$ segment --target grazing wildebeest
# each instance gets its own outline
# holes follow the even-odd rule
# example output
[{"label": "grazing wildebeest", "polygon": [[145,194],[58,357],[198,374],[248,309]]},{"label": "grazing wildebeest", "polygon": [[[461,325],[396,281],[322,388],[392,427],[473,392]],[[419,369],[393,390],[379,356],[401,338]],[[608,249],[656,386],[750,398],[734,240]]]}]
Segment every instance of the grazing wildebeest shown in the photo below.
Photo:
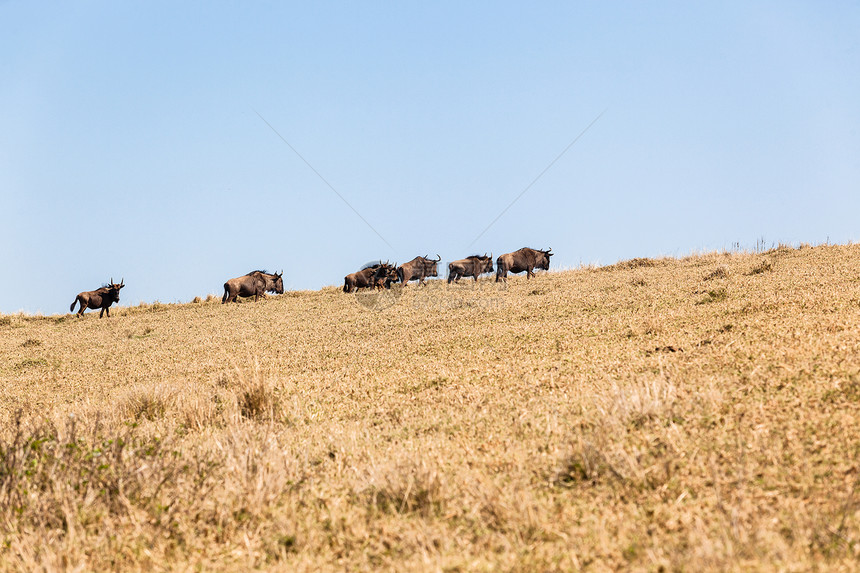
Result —
[{"label": "grazing wildebeest", "polygon": [[70,307],[70,312],[73,312],[76,304],[80,302],[80,308],[76,316],[81,317],[87,308],[101,308],[100,318],[106,313],[109,318],[109,308],[112,303],[120,301],[119,293],[120,289],[124,287],[124,278],[119,284],[115,284],[111,277],[111,283],[94,291],[87,291],[79,293]]},{"label": "grazing wildebeest", "polygon": [[441,261],[441,256],[437,255],[437,259],[435,260],[419,256],[397,268],[397,273],[398,279],[405,287],[409,281],[417,279],[420,285],[425,283],[424,279],[429,276],[434,277],[438,276],[437,269],[438,262]]},{"label": "grazing wildebeest", "polygon": [[539,269],[548,270],[551,256],[551,248],[546,250],[537,250],[525,247],[514,252],[501,255],[497,260],[496,269],[496,283],[503,279],[505,283],[508,272],[514,273],[527,272],[527,279],[534,275],[534,269]]},{"label": "grazing wildebeest", "polygon": [[255,303],[261,295],[264,299],[266,291],[273,292],[277,294],[283,294],[284,291],[282,278],[283,272],[273,274],[257,270],[249,273],[243,276],[231,279],[224,283],[224,294],[222,298],[222,304],[229,302],[237,302],[237,296],[249,297],[254,296]]},{"label": "grazing wildebeest", "polygon": [[473,255],[466,258],[449,263],[448,268],[448,284],[454,281],[458,282],[461,277],[473,276],[475,283],[479,275],[493,272],[492,254],[488,255],[483,256]]}]

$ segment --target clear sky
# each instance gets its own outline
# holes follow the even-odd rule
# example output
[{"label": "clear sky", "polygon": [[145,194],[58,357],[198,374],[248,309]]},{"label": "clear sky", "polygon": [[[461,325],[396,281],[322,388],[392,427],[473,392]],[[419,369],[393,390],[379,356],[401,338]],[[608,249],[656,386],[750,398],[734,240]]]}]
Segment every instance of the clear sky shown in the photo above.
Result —
[{"label": "clear sky", "polygon": [[[860,240],[860,6],[855,2],[153,2],[48,2],[0,0],[0,312],[65,313],[77,293],[124,277],[123,303],[187,301],[211,293],[221,296],[224,280],[258,268],[283,271],[286,289],[312,289],[335,284],[373,258],[402,262],[419,255],[439,253],[445,262],[474,253],[502,254],[525,246],[553,248],[556,267],[713,250],[766,243],[843,242]],[[491,222],[522,192],[520,199],[488,229]]]}]

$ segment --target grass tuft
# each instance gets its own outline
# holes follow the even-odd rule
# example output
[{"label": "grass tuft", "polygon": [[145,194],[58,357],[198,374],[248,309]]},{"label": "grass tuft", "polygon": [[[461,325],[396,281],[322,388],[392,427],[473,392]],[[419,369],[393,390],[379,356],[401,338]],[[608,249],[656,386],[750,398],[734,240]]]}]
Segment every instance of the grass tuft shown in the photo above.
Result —
[{"label": "grass tuft", "polygon": [[725,265],[721,265],[703,277],[703,281],[708,281],[718,279],[724,279],[728,278],[729,274],[727,267]]},{"label": "grass tuft", "polygon": [[757,275],[759,274],[773,272],[773,265],[769,259],[763,259],[746,274],[749,276]]}]

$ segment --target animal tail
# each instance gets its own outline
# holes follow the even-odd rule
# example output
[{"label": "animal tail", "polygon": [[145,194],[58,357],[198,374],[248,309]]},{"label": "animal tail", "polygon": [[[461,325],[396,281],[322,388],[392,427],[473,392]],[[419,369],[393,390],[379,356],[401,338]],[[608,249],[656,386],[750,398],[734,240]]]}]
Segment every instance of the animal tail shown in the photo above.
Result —
[{"label": "animal tail", "polygon": [[76,297],[76,298],[73,302],[70,307],[70,312],[74,312],[74,309],[76,305],[78,302],[78,297]]},{"label": "animal tail", "polygon": [[222,298],[222,304],[226,303],[228,296],[228,294],[229,292],[227,283],[225,283],[224,286],[224,294]]},{"label": "animal tail", "polygon": [[404,280],[405,276],[404,271],[402,267],[398,267],[396,271],[397,276],[399,281],[405,286],[406,284]]},{"label": "animal tail", "polygon": [[343,292],[348,293],[350,292],[349,282],[348,279],[345,279],[343,288]]}]

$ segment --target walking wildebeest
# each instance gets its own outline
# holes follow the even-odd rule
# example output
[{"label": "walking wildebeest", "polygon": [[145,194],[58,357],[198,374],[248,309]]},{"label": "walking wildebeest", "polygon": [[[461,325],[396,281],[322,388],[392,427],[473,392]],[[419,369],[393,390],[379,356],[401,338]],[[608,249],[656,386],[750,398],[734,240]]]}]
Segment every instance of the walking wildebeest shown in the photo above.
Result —
[{"label": "walking wildebeest", "polygon": [[398,279],[405,287],[409,281],[417,279],[420,285],[425,283],[424,279],[429,276],[434,277],[438,276],[437,269],[437,265],[441,258],[437,253],[438,258],[434,260],[424,257],[419,256],[397,268],[397,273]]},{"label": "walking wildebeest", "polygon": [[106,313],[109,318],[109,308],[112,303],[120,301],[119,293],[120,289],[124,287],[124,278],[119,284],[115,284],[111,277],[111,283],[94,291],[87,291],[79,293],[70,307],[70,312],[73,312],[76,304],[80,302],[80,309],[77,314],[80,318],[87,308],[101,308],[100,318]]},{"label": "walking wildebeest", "polygon": [[361,288],[371,288],[375,286],[376,282],[376,273],[384,266],[380,263],[368,265],[358,271],[345,276],[344,283],[343,292],[350,293]]},{"label": "walking wildebeest", "polygon": [[374,283],[377,289],[385,288],[386,289],[390,289],[392,284],[398,281],[397,269],[397,265],[391,266],[386,263],[379,268],[374,276]]},{"label": "walking wildebeest", "polygon": [[473,255],[466,258],[449,263],[448,268],[448,284],[454,281],[458,282],[461,277],[473,276],[475,283],[479,275],[493,272],[492,254],[488,256],[486,254],[483,256]]},{"label": "walking wildebeest", "polygon": [[501,255],[497,260],[496,271],[496,283],[503,279],[505,283],[508,272],[514,273],[527,272],[527,279],[534,275],[534,269],[539,269],[548,270],[551,256],[551,248],[545,251],[532,249],[525,247],[514,252]]},{"label": "walking wildebeest", "polygon": [[369,264],[359,271],[350,274],[344,277],[344,283],[343,292],[350,293],[361,288],[390,288],[390,283],[397,278],[392,276],[394,269],[388,262],[383,263],[379,262],[373,264]]},{"label": "walking wildebeest", "polygon": [[257,270],[249,273],[243,276],[231,279],[224,283],[224,294],[222,298],[222,304],[229,302],[238,302],[236,297],[240,296],[247,297],[253,296],[256,303],[261,295],[264,299],[266,291],[273,292],[277,294],[283,294],[284,291],[282,278],[283,272],[273,274]]}]

